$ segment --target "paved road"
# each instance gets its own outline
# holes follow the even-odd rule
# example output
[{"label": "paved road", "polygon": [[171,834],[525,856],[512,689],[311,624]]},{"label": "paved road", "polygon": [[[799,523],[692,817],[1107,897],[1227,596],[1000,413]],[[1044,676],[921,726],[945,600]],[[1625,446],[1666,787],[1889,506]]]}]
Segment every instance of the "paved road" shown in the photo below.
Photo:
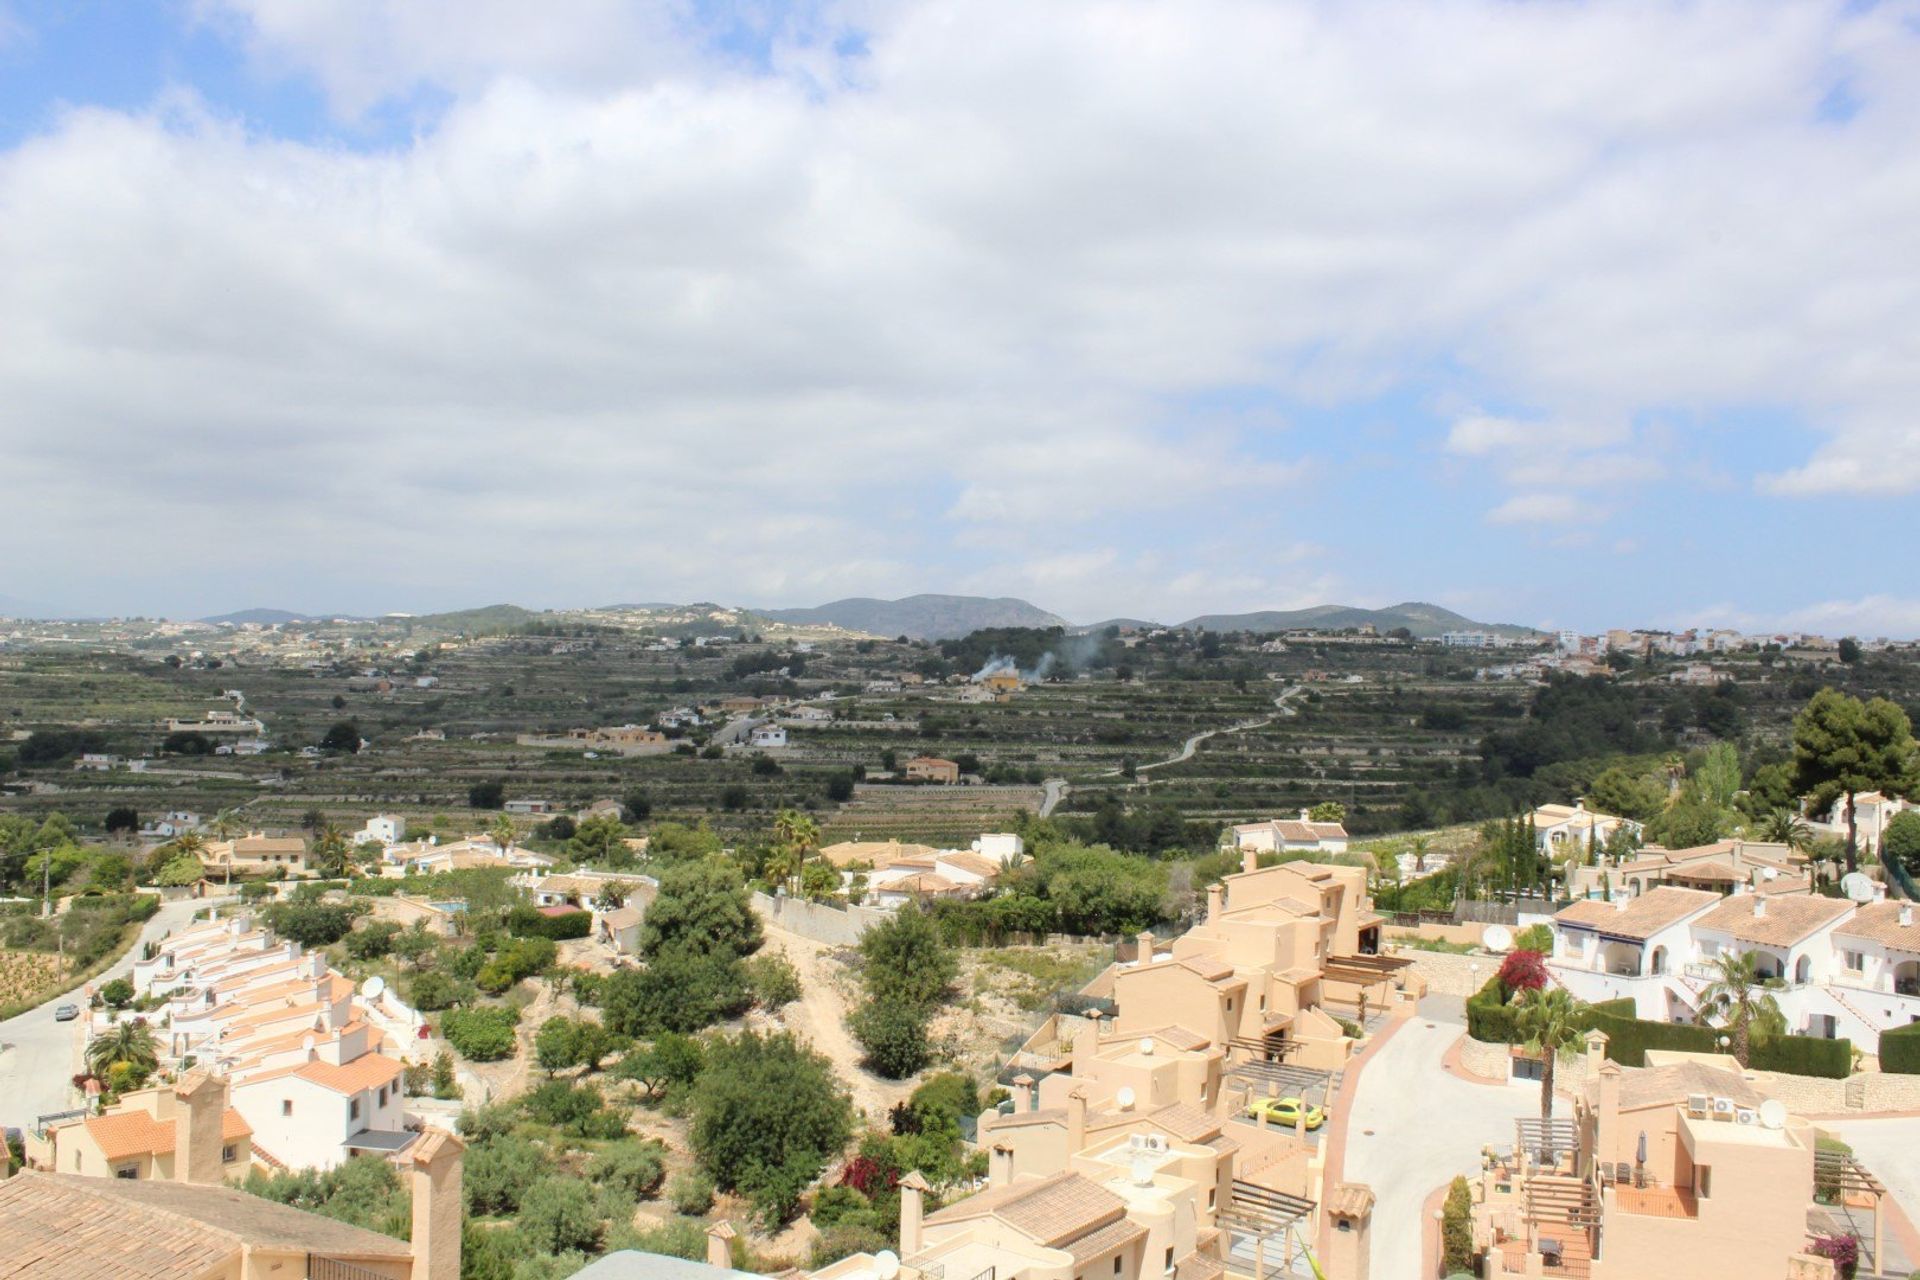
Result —
[{"label": "paved road", "polygon": [[1037,816],[1043,819],[1049,817],[1060,802],[1070,792],[1070,785],[1065,778],[1049,778],[1044,781],[1043,798]]},{"label": "paved road", "polygon": [[[1166,758],[1137,766],[1135,775],[1191,759],[1201,743],[1215,736],[1251,731],[1271,725],[1276,719],[1297,715],[1296,709],[1289,705],[1289,699],[1302,692],[1303,686],[1293,684],[1273,700],[1277,715],[1237,723],[1200,732],[1188,738],[1177,752]],[[1105,771],[1100,776],[1119,776],[1123,771],[1117,768]]]},{"label": "paved road", "polygon": [[[52,1009],[62,1002],[82,1003],[77,990],[0,1024],[0,1126],[28,1127],[38,1115],[69,1109],[70,1076],[78,1069],[80,1022],[56,1023]],[[143,927],[138,942],[119,963],[93,980],[95,986],[128,973],[142,945],[181,927],[208,902],[187,900],[165,904]]]},{"label": "paved road", "polygon": [[1444,1054],[1465,1030],[1463,1002],[1458,997],[1436,996],[1422,1000],[1417,1016],[1398,1029],[1362,1071],[1348,1124],[1344,1178],[1371,1185],[1377,1199],[1373,1218],[1371,1275],[1378,1280],[1421,1280],[1422,1212],[1427,1196],[1454,1176],[1477,1169],[1484,1144],[1513,1142],[1513,1119],[1539,1113],[1538,1085],[1525,1082],[1503,1086],[1473,1084],[1443,1071]]},{"label": "paved road", "polygon": [[1835,1130],[1843,1140],[1853,1147],[1860,1162],[1883,1182],[1912,1221],[1920,1224],[1920,1117],[1816,1121],[1821,1127]]}]

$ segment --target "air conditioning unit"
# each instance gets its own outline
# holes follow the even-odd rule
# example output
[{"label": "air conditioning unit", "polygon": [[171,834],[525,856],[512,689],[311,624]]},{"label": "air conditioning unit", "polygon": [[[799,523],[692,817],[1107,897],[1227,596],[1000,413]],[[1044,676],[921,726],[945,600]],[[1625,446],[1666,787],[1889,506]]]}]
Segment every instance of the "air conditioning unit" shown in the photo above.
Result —
[{"label": "air conditioning unit", "polygon": [[1686,1111],[1689,1116],[1695,1118],[1706,1118],[1710,1108],[1710,1100],[1708,1096],[1703,1094],[1689,1094],[1686,1101]]},{"label": "air conditioning unit", "polygon": [[1742,1125],[1755,1125],[1758,1121],[1758,1111],[1752,1108],[1742,1107],[1737,1109],[1735,1116],[1736,1123]]},{"label": "air conditioning unit", "polygon": [[1713,1097],[1712,1102],[1712,1107],[1716,1119],[1730,1119],[1735,1111],[1735,1103],[1731,1098],[1723,1097]]}]

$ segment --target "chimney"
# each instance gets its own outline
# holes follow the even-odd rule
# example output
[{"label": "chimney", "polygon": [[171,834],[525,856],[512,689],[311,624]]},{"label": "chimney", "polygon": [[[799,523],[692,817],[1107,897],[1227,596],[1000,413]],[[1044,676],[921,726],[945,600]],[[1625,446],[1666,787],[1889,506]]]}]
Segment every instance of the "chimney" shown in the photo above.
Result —
[{"label": "chimney", "polygon": [[924,1246],[922,1226],[924,1207],[924,1195],[930,1186],[917,1169],[902,1177],[898,1185],[901,1193],[899,1238],[901,1258],[910,1258],[920,1253]]},{"label": "chimney", "polygon": [[1153,934],[1149,931],[1143,930],[1136,935],[1136,960],[1143,964],[1151,963],[1153,958],[1154,944]]},{"label": "chimney", "polygon": [[1589,1031],[1583,1039],[1587,1072],[1590,1078],[1596,1077],[1605,1059],[1605,1050],[1610,1038],[1605,1032],[1595,1029]]},{"label": "chimney", "polygon": [[226,1082],[203,1070],[195,1070],[176,1083],[174,1181],[186,1183],[217,1185],[223,1181],[222,1142],[223,1122],[227,1098]]},{"label": "chimney", "polygon": [[1599,1113],[1595,1135],[1595,1152],[1604,1152],[1611,1149],[1610,1143],[1618,1132],[1620,1100],[1620,1084],[1623,1071],[1617,1062],[1605,1061],[1598,1070],[1598,1105]]},{"label": "chimney", "polygon": [[1081,1151],[1086,1146],[1087,1099],[1085,1093],[1077,1087],[1068,1097],[1068,1133],[1069,1155]]},{"label": "chimney", "polygon": [[1258,851],[1250,845],[1243,848],[1242,873],[1250,873],[1258,869]]},{"label": "chimney", "polygon": [[411,1149],[411,1235],[412,1267],[410,1280],[459,1280],[461,1273],[461,1245],[463,1210],[462,1169],[463,1143],[449,1131],[428,1126]]},{"label": "chimney", "polygon": [[1033,1097],[1032,1090],[1034,1078],[1024,1072],[1013,1078],[1014,1091],[1012,1100],[1015,1115],[1025,1114],[1032,1110]]},{"label": "chimney", "polygon": [[1206,897],[1207,902],[1206,915],[1207,921],[1212,922],[1218,917],[1224,907],[1224,886],[1218,883],[1207,886]]},{"label": "chimney", "polygon": [[1757,893],[1752,895],[1753,901],[1753,915],[1756,919],[1766,917],[1766,897]]},{"label": "chimney", "polygon": [[1913,923],[1913,909],[1911,903],[1902,903],[1898,910],[1898,923],[1900,927],[1910,927]]},{"label": "chimney", "polygon": [[737,1234],[729,1223],[723,1220],[710,1227],[706,1233],[706,1261],[709,1266],[728,1271],[733,1270],[733,1262],[731,1242]]},{"label": "chimney", "polygon": [[991,1147],[989,1169],[989,1187],[997,1188],[1012,1184],[1014,1172],[1014,1152],[1012,1147],[1004,1144],[997,1144]]}]

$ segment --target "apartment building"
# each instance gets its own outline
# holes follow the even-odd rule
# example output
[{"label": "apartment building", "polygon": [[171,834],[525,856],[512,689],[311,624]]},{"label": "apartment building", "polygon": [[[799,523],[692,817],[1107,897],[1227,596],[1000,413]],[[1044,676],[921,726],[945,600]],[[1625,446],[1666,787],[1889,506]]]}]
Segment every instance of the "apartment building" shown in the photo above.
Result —
[{"label": "apartment building", "polygon": [[1920,1019],[1920,927],[1911,904],[1886,901],[1864,904],[1816,895],[1737,892],[1728,895],[1664,884],[1632,898],[1577,902],[1554,917],[1555,949],[1548,963],[1557,981],[1577,997],[1591,1001],[1632,997],[1642,1019],[1697,1022],[1701,995],[1717,975],[1716,960],[1726,953],[1753,953],[1756,970],[1796,1033],[1849,1039],[1868,1053],[1875,1049],[1880,1033]]},{"label": "apartment building", "polygon": [[1206,919],[1173,943],[1171,950],[1117,969],[1113,981],[1119,1031],[1131,1035],[1170,1025],[1188,1029],[1216,1045],[1253,1045],[1307,1067],[1334,1071],[1343,1065],[1353,1046],[1338,1018],[1368,1010],[1381,1011],[1403,983],[1408,961],[1378,955],[1382,919],[1373,911],[1363,868],[1298,862],[1259,869],[1256,848],[1243,849],[1243,871],[1208,889]]},{"label": "apartment building", "polygon": [[223,1087],[219,1079],[195,1072],[177,1086],[177,1122],[173,1160],[159,1176],[95,1176],[28,1168],[0,1182],[0,1280],[69,1280],[73,1277],[132,1277],[159,1280],[459,1280],[462,1222],[462,1147],[457,1137],[432,1128],[398,1161],[411,1185],[411,1238],[402,1240],[268,1201],[222,1185]]},{"label": "apartment building", "polygon": [[379,982],[361,990],[326,966],[324,957],[255,927],[245,913],[183,930],[133,967],[136,992],[168,996],[160,1022],[164,1062],[193,1060],[229,1079],[233,1107],[246,1120],[254,1154],[269,1166],[331,1168],[356,1152],[403,1150],[412,1139],[404,1109],[403,1055],[414,1047],[424,1020]]}]

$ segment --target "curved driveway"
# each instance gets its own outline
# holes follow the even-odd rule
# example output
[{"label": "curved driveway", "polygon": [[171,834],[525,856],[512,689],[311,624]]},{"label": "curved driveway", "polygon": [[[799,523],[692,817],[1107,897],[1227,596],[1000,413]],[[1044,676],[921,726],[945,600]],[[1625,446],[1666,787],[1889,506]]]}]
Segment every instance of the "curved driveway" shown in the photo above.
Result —
[{"label": "curved driveway", "polygon": [[[52,1010],[63,1002],[82,1003],[78,990],[55,998],[19,1016],[0,1023],[0,1127],[28,1128],[38,1116],[70,1108],[70,1077],[78,1070],[79,1038],[85,1019],[63,1023],[55,1021]],[[96,986],[130,973],[133,960],[145,943],[157,940],[187,923],[195,913],[215,903],[189,899],[164,904],[151,920],[145,923],[135,944],[120,961],[91,981]]]},{"label": "curved driveway", "polygon": [[1479,1166],[1483,1145],[1513,1142],[1513,1119],[1538,1114],[1538,1085],[1528,1082],[1497,1086],[1472,1083],[1446,1072],[1442,1064],[1448,1050],[1465,1031],[1463,1002],[1457,997],[1435,996],[1421,1001],[1417,1015],[1398,1028],[1362,1069],[1347,1125],[1343,1178],[1369,1185],[1377,1198],[1371,1227],[1373,1280],[1422,1280],[1422,1214],[1427,1196],[1457,1174],[1472,1174]]}]

